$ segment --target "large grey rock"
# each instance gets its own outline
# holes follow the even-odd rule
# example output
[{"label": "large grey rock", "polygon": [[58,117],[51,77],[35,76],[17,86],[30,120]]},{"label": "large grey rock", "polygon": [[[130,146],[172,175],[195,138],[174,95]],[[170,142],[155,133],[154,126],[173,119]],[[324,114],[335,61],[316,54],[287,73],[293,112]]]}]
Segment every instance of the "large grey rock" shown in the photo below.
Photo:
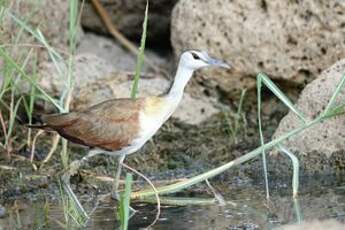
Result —
[{"label": "large grey rock", "polygon": [[[30,27],[34,29],[39,28],[49,44],[52,47],[59,51],[67,52],[68,48],[68,24],[69,4],[67,0],[58,0],[44,1],[33,0],[29,1],[9,1],[8,6],[8,11],[24,22]],[[10,48],[10,55],[15,59],[19,58],[22,59],[27,56],[29,49],[34,48],[34,51],[38,53],[39,62],[40,61],[48,60],[49,56],[45,49],[38,49],[37,45],[42,45],[30,34],[24,30],[22,33],[23,28],[6,14],[4,16],[1,22],[0,43],[3,44],[10,44],[15,41],[19,44]],[[78,40],[82,38],[82,31],[79,27]]]},{"label": "large grey rock", "polygon": [[340,222],[335,219],[327,219],[329,220],[325,220],[321,221],[319,220],[305,221],[303,222],[298,224],[294,224],[284,225],[280,227],[276,228],[273,229],[278,230],[322,230],[326,229],[331,230],[343,230],[344,228],[344,224]]},{"label": "large grey rock", "polygon": [[[297,136],[291,138],[283,143],[290,150],[300,155],[304,162],[304,168],[308,170],[314,167],[326,168],[330,166],[339,169],[343,169],[345,165],[345,136],[344,132],[345,128],[345,115],[340,115],[317,124],[305,130]],[[297,102],[297,107],[306,117],[309,120],[315,119],[325,108],[345,72],[345,59],[334,64],[333,66],[326,70],[317,78],[306,86]],[[278,137],[300,126],[301,122],[293,112],[289,112],[281,121],[273,137]],[[345,90],[343,89],[336,101],[336,106],[345,102]]]},{"label": "large grey rock", "polygon": [[255,84],[253,76],[262,71],[266,73],[275,80],[286,81],[294,85],[311,81],[324,69],[345,55],[345,44],[344,40],[345,30],[345,1],[312,0],[296,1],[238,0],[231,1],[215,0],[210,1],[196,0],[181,0],[174,9],[172,14],[171,41],[177,55],[183,50],[189,48],[208,50],[215,56],[222,57],[226,60],[232,61],[234,68],[232,72],[214,70],[208,73],[220,88],[231,94],[240,87],[252,88]]},{"label": "large grey rock", "polygon": [[[83,37],[78,46],[77,51],[78,54],[94,54],[102,60],[112,66],[114,69],[134,72],[136,65],[136,56],[130,53],[115,42],[114,39],[96,35],[91,33],[86,33]],[[145,56],[151,60],[158,67],[166,69],[170,69],[173,63],[168,61],[168,60],[159,56],[153,52],[149,50],[145,50]],[[144,62],[142,70],[144,72],[152,72],[153,70],[148,66]]]},{"label": "large grey rock", "polygon": [[[145,8],[146,4],[146,0],[139,0],[135,1],[127,0],[101,0],[100,2],[106,10],[110,16],[112,21],[117,28],[129,38],[139,39],[141,37],[142,29],[142,24],[144,17]],[[168,44],[169,33],[170,29],[170,17],[172,9],[177,0],[156,0],[154,1],[149,1],[148,37],[149,40],[153,41],[158,41],[162,44]],[[95,9],[90,1],[86,1],[82,17],[82,25],[86,28],[97,32],[108,33],[106,28],[100,19],[99,15],[96,13]],[[167,41],[162,40],[163,38]]]},{"label": "large grey rock", "polygon": [[[108,62],[93,54],[82,53],[76,56],[73,74],[75,78],[71,107],[72,110],[79,110],[108,99],[129,97],[132,84],[133,74],[127,71],[120,71]],[[190,124],[197,124],[203,121],[218,111],[214,105],[214,99],[206,98],[196,98],[186,93],[178,109],[172,116]],[[41,87],[45,89],[52,94],[60,94],[66,87],[66,80],[58,74],[55,65],[47,61],[41,66],[39,74],[41,77],[40,83]],[[144,74],[139,83],[139,96],[158,95],[168,90],[170,82],[160,75]],[[66,77],[66,74],[61,75]]]},{"label": "large grey rock", "polygon": [[6,208],[1,205],[0,206],[0,218],[1,218],[5,217],[6,213]]}]

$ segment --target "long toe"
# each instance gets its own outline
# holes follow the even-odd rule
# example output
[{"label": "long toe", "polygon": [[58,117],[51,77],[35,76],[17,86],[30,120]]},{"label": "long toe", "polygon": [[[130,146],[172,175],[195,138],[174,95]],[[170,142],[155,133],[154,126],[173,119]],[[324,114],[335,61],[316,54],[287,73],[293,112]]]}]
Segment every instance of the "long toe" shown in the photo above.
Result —
[{"label": "long toe", "polygon": [[111,194],[111,198],[115,200],[120,201],[120,195],[118,191],[112,191]]},{"label": "long toe", "polygon": [[69,171],[68,171],[64,173],[61,177],[62,182],[66,184],[67,185],[71,184],[70,183],[70,179],[71,175],[70,175]]},{"label": "long toe", "polygon": [[82,161],[78,160],[76,160],[72,162],[69,166],[69,168],[68,173],[72,176],[78,173],[78,171],[81,165]]}]

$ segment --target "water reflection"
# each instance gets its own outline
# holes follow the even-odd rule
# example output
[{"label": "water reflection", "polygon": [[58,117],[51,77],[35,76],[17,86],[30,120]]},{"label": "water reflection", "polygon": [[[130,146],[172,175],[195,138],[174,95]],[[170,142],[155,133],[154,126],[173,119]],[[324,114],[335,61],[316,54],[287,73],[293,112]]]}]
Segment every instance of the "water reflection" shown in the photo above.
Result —
[{"label": "water reflection", "polygon": [[[276,185],[271,192],[271,200],[267,204],[263,186],[259,185],[255,185],[235,187],[226,186],[221,187],[217,186],[219,191],[228,191],[227,194],[223,194],[225,199],[236,203],[235,206],[231,204],[224,206],[213,205],[203,206],[189,206],[181,207],[163,206],[161,218],[154,229],[158,230],[193,229],[197,230],[208,229],[272,229],[278,226],[295,223],[300,223],[306,220],[321,219],[336,219],[343,222],[345,221],[345,182],[341,180],[331,179],[326,179],[324,184],[320,179],[314,182],[303,183],[301,187],[302,190],[298,199],[291,199],[291,189],[282,184],[277,186],[277,183],[270,183]],[[5,229],[60,229],[64,226],[65,221],[62,209],[57,203],[39,201],[35,202],[30,202],[17,200],[12,206],[7,206],[7,213],[5,217],[0,220],[0,230]],[[101,202],[84,229],[116,229],[117,224],[115,204],[112,200],[108,202]],[[156,213],[156,208],[154,205],[142,204],[134,204],[133,206],[138,212],[130,219],[130,229],[137,229],[145,227],[151,223]],[[87,211],[93,209],[92,205],[84,202]]]}]

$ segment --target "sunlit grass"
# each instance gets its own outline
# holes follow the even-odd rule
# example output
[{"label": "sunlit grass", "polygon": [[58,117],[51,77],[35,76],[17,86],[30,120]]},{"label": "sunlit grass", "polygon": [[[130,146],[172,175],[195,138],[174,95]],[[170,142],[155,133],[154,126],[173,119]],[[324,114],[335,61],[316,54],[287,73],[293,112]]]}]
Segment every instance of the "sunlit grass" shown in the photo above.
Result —
[{"label": "sunlit grass", "polygon": [[[23,31],[28,32],[44,48],[48,54],[50,59],[54,65],[58,74],[66,83],[61,95],[58,99],[52,96],[39,86],[36,71],[37,64],[36,57],[31,58],[31,52],[29,52],[28,58],[24,60],[21,65],[18,60],[11,56],[11,50],[7,50],[5,46],[0,46],[0,56],[4,62],[4,67],[2,71],[4,78],[1,88],[0,95],[0,100],[5,96],[10,95],[9,114],[6,118],[1,119],[6,126],[5,139],[1,146],[9,148],[17,111],[20,105],[24,106],[30,125],[31,123],[35,100],[39,98],[43,99],[52,104],[57,108],[59,112],[68,112],[74,83],[73,69],[74,65],[74,57],[76,49],[76,39],[78,27],[79,11],[79,1],[75,0],[69,1],[69,25],[68,29],[69,49],[67,60],[52,47],[39,29],[32,28],[27,22],[28,20],[20,18],[20,16],[13,14],[10,9],[6,9],[2,8],[0,12],[2,17],[7,17],[12,20],[18,25],[19,31],[14,39],[13,48],[20,41],[20,37]],[[73,219],[77,224],[81,224],[86,217],[84,211],[79,202],[71,190],[63,189],[65,195],[61,195],[63,200],[64,208],[69,219]],[[68,168],[69,160],[67,141],[62,142],[61,160],[64,168]],[[24,99],[21,97],[16,97],[22,93],[16,90],[19,85],[23,83],[19,81],[29,82],[29,96]],[[32,69],[30,75],[26,71],[26,65],[28,59],[34,60],[31,64]],[[27,140],[29,148],[31,144],[31,130],[29,130]]]},{"label": "sunlit grass", "polygon": [[[36,98],[36,88],[32,85],[30,85],[29,96],[28,98],[23,97],[25,98],[24,99],[23,101],[25,109],[27,118],[28,118],[28,124],[31,125],[32,123],[34,109],[34,105]],[[33,58],[33,69],[31,77],[32,75],[32,80],[37,84],[38,77],[37,74],[37,58],[35,55]],[[28,130],[27,141],[27,145],[29,148],[31,147],[32,131],[31,129]]]},{"label": "sunlit grass", "polygon": [[230,111],[223,111],[223,113],[226,123],[226,129],[230,137],[235,144],[238,142],[238,138],[241,130],[245,130],[247,125],[245,114],[243,112],[243,105],[245,98],[245,96],[247,91],[245,88],[241,93],[240,99],[237,107],[237,111],[236,112]]},{"label": "sunlit grass", "polygon": [[120,205],[118,209],[118,216],[121,224],[120,229],[123,230],[127,230],[128,228],[129,221],[130,215],[130,205],[131,191],[131,187],[133,179],[132,174],[128,173],[126,175],[125,185],[125,189],[124,193],[121,194],[120,199]]},{"label": "sunlit grass", "polygon": [[64,181],[59,181],[59,186],[60,196],[61,206],[63,207],[63,211],[66,229],[70,228],[73,224],[77,224],[79,226],[84,226],[89,217],[88,216],[84,209],[69,186],[70,185],[66,185]]},{"label": "sunlit grass", "polygon": [[134,78],[132,85],[131,94],[131,98],[136,98],[138,92],[138,88],[140,76],[142,69],[142,68],[144,61],[144,57],[145,59],[144,53],[146,41],[147,28],[148,18],[148,9],[149,5],[148,0],[146,6],[145,11],[145,15],[143,25],[143,29],[142,33],[140,46],[139,51],[137,58],[136,66]]},{"label": "sunlit grass", "polygon": [[[289,156],[292,161],[294,170],[293,181],[293,196],[296,197],[298,193],[298,184],[299,186],[298,177],[298,167],[299,167],[297,158],[287,149],[282,144],[282,142],[290,138],[295,137],[303,131],[332,117],[343,114],[345,113],[345,104],[338,105],[334,105],[336,99],[342,90],[345,83],[345,75],[343,75],[341,80],[339,83],[328,104],[329,106],[316,118],[310,121],[306,120],[303,114],[299,112],[286,96],[278,88],[272,81],[267,81],[268,77],[261,73],[257,77],[262,80],[257,82],[258,94],[261,90],[261,83],[265,84],[267,87],[295,113],[297,112],[299,117],[302,121],[300,126],[268,142],[264,143],[263,138],[261,138],[261,146],[246,154],[238,158],[218,167],[183,181],[157,188],[158,194],[166,194],[175,193],[194,185],[207,179],[218,175],[228,170],[233,167],[244,163],[260,155],[264,156],[266,151],[276,148]],[[156,193],[151,190],[142,190],[144,191],[132,192],[132,199],[143,199],[146,197],[152,196]],[[261,100],[258,105],[258,118],[260,120]],[[262,132],[261,124],[258,125],[261,130],[261,136]],[[257,99],[262,99],[259,95]],[[268,186],[267,191],[268,193]]]},{"label": "sunlit grass", "polygon": [[[31,52],[22,60],[14,59],[9,51],[0,46],[0,56],[4,61],[4,66],[1,73],[4,77],[0,92],[0,102],[4,103],[4,95],[10,99],[5,110],[0,110],[0,123],[2,132],[5,136],[0,144],[1,148],[6,149],[9,155],[12,149],[12,138],[19,106],[23,103],[30,123],[31,123],[35,100],[41,97],[55,106],[61,112],[68,112],[73,90],[74,80],[73,72],[74,64],[74,56],[76,48],[76,39],[78,19],[78,1],[71,0],[69,9],[69,55],[67,61],[50,45],[39,29],[33,29],[17,16],[5,11],[4,8],[0,9],[0,19],[7,15],[17,22],[22,31],[28,32],[41,44],[45,47],[60,76],[66,80],[66,86],[59,98],[53,97],[40,87],[37,81],[38,77],[35,70],[37,63],[36,57],[31,56]],[[327,119],[344,113],[344,105],[335,105],[335,101],[345,83],[345,75],[342,79],[322,114],[313,120],[309,121],[304,116],[281,90],[265,74],[261,73],[257,77],[258,113],[258,121],[260,141],[260,147],[224,165],[184,181],[158,188],[158,193],[163,194],[174,193],[214,176],[218,175],[234,166],[241,164],[261,155],[263,160],[267,197],[269,197],[266,152],[275,147],[291,159],[293,166],[293,173],[292,184],[294,197],[298,195],[299,181],[299,163],[296,156],[280,143],[294,137],[304,130]],[[280,99],[289,110],[296,114],[301,119],[301,126],[273,140],[266,142],[263,135],[263,128],[261,122],[261,92],[262,86],[268,87],[276,97]],[[67,226],[71,220],[79,225],[83,225],[87,219],[87,215],[71,190],[65,190],[61,184],[60,191]],[[127,175],[126,180],[125,191],[121,196],[119,211],[119,217],[121,221],[121,229],[128,229],[130,199],[151,197],[156,194],[150,190],[131,193],[131,187],[132,179],[131,175]],[[146,7],[139,53],[137,60],[135,75],[131,91],[131,97],[136,98],[138,91],[138,86],[144,58],[148,18],[148,3]],[[235,143],[239,130],[244,127],[240,124],[244,121],[242,109],[246,91],[243,90],[234,121],[228,121],[230,133]],[[30,83],[29,98],[17,97],[17,86],[21,80]],[[64,168],[68,168],[69,158],[67,141],[63,140],[62,145],[61,158]],[[214,203],[214,200],[205,199],[203,203],[197,200],[191,201],[187,199],[170,200],[171,204],[197,204]],[[33,61],[34,70],[32,74],[26,74],[25,69],[29,59]],[[27,141],[29,147],[31,142],[31,131],[29,130]],[[20,33],[15,41],[19,41]]]}]

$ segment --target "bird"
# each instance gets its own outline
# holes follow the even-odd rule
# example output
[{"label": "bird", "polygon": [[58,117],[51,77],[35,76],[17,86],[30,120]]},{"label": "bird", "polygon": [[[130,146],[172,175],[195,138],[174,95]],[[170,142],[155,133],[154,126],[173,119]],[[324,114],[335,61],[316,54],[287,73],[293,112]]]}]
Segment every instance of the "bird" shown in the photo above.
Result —
[{"label": "bird", "polygon": [[192,76],[194,71],[205,67],[214,66],[230,69],[230,65],[219,59],[211,58],[206,51],[192,50],[187,50],[181,54],[174,80],[169,90],[165,93],[157,96],[132,98],[119,98],[107,100],[80,111],[65,113],[41,115],[41,120],[42,124],[29,126],[29,127],[42,129],[56,132],[67,140],[90,148],[88,154],[78,161],[74,162],[74,167],[70,166],[70,168],[79,168],[82,162],[95,155],[102,154],[118,157],[118,162],[117,171],[115,175],[112,197],[118,200],[119,196],[118,190],[121,173],[121,166],[126,156],[136,152],[150,139],[169,118],[177,108],[182,99],[185,87]]}]

